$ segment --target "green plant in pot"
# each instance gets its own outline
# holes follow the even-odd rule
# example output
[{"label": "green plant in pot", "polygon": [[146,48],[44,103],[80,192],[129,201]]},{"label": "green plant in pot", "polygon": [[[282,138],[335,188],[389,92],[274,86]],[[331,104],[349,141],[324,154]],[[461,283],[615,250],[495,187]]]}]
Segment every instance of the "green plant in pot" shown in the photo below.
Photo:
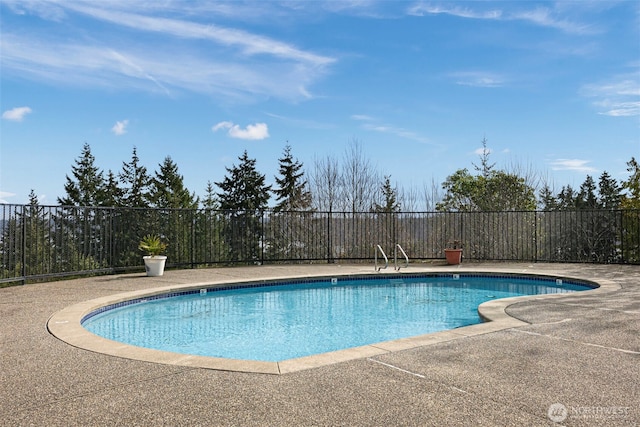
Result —
[{"label": "green plant in pot", "polygon": [[144,236],[137,247],[148,255],[143,256],[147,276],[162,276],[164,272],[164,269],[167,257],[163,255],[163,254],[167,247],[167,244],[163,242],[160,236],[151,234]]},{"label": "green plant in pot", "polygon": [[460,240],[455,240],[448,242],[447,248],[444,250],[447,263],[453,265],[460,264],[462,259],[462,244]]}]

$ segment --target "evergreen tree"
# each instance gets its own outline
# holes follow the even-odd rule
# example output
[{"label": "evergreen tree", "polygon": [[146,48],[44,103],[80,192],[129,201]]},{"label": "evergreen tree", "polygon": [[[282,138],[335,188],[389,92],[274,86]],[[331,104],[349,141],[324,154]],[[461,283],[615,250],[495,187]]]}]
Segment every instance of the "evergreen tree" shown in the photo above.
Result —
[{"label": "evergreen tree", "polygon": [[133,148],[131,161],[128,164],[123,162],[122,169],[118,176],[121,183],[125,186],[122,197],[122,206],[135,208],[148,207],[150,178],[147,171],[146,167],[140,164],[140,160],[138,156],[136,147]]},{"label": "evergreen tree", "polygon": [[397,199],[397,190],[392,187],[390,180],[390,176],[385,176],[381,189],[384,204],[379,204],[376,202],[374,206],[373,211],[379,213],[389,213],[400,212],[400,205]]},{"label": "evergreen tree", "polygon": [[308,210],[311,205],[311,194],[308,188],[307,181],[303,179],[304,175],[302,171],[303,164],[294,159],[291,153],[291,148],[288,144],[284,150],[283,157],[279,159],[279,172],[280,176],[275,177],[276,183],[278,187],[273,191],[276,196],[277,203],[274,209],[276,211]]},{"label": "evergreen tree", "polygon": [[630,174],[630,175],[627,181],[623,182],[622,187],[625,192],[622,198],[622,207],[625,209],[640,209],[640,165],[633,156],[632,158],[627,164],[627,170]]},{"label": "evergreen tree", "polygon": [[212,183],[208,180],[207,185],[205,192],[205,196],[203,200],[202,199],[202,204],[205,209],[219,209],[219,204],[217,196],[215,192],[215,189]]},{"label": "evergreen tree", "polygon": [[228,174],[224,177],[223,181],[214,183],[222,190],[218,195],[221,209],[225,210],[228,221],[225,225],[224,235],[230,251],[229,256],[231,261],[250,260],[257,263],[261,258],[260,246],[261,228],[261,220],[263,212],[267,207],[271,187],[265,184],[265,175],[260,174],[256,169],[256,160],[249,158],[246,149],[240,159],[240,164],[231,168],[226,168]]},{"label": "evergreen tree", "polygon": [[603,209],[619,209],[622,200],[621,187],[615,179],[613,179],[605,170],[601,175],[599,179],[598,188],[599,195],[598,202],[599,207]]},{"label": "evergreen tree", "polygon": [[104,201],[104,189],[105,185],[102,171],[95,165],[95,158],[91,152],[89,144],[85,143],[81,154],[72,168],[72,172],[73,178],[67,175],[64,188],[67,195],[63,198],[58,197],[58,204],[66,206],[81,206],[90,207],[103,205]]},{"label": "evergreen tree", "polygon": [[558,204],[556,200],[556,196],[553,193],[551,189],[548,185],[544,185],[544,187],[540,190],[539,197],[539,203],[542,210],[549,211],[558,210]]},{"label": "evergreen tree", "polygon": [[260,174],[256,169],[256,160],[249,158],[246,149],[240,159],[240,164],[231,168],[225,168],[228,174],[224,177],[223,181],[214,183],[223,191],[217,194],[220,202],[220,208],[224,210],[235,210],[255,213],[255,212],[267,209],[271,187],[265,184],[266,179],[265,175]]},{"label": "evergreen tree", "polygon": [[104,206],[113,207],[118,207],[122,206],[124,190],[121,189],[118,184],[118,180],[115,174],[110,170],[108,172],[104,190],[104,200],[103,202]]},{"label": "evergreen tree", "polygon": [[576,208],[581,209],[598,209],[598,204],[596,192],[596,185],[594,179],[588,174],[586,178],[581,186],[576,199]]},{"label": "evergreen tree", "polygon": [[625,210],[623,214],[623,236],[624,260],[628,262],[640,262],[640,166],[633,156],[627,164],[627,170],[630,174],[629,178],[622,184],[622,188],[625,192],[622,197],[621,206]]},{"label": "evergreen tree", "polygon": [[179,174],[178,167],[173,161],[169,155],[164,160],[151,182],[150,198],[154,206],[160,208],[171,208],[194,209],[198,207],[198,199],[195,194],[190,193],[188,189],[184,187],[183,176]]}]

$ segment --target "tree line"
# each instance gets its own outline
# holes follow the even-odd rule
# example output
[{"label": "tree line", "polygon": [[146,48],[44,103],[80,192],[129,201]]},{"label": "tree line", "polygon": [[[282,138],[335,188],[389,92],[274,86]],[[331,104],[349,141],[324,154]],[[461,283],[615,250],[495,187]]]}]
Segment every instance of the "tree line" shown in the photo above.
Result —
[{"label": "tree line", "polygon": [[[516,166],[513,170],[497,169],[491,161],[485,137],[479,164],[473,164],[473,170],[462,168],[449,175],[442,184],[407,189],[393,184],[389,175],[382,175],[366,156],[359,141],[355,139],[349,143],[342,159],[332,156],[316,159],[311,168],[305,171],[303,163],[294,158],[291,146],[287,143],[278,161],[279,167],[274,186],[266,185],[266,176],[257,170],[256,159],[250,158],[246,150],[238,159],[239,163],[226,168],[226,174],[220,182],[208,182],[202,199],[186,188],[177,164],[168,155],[153,174],[141,163],[134,146],[130,161],[123,162],[121,170],[116,173],[110,170],[106,174],[97,167],[89,144],[85,144],[64,184],[65,195],[56,199],[59,205],[70,206],[193,209],[201,206],[210,209],[235,210],[264,210],[269,208],[269,202],[275,197],[274,211],[309,211],[386,212],[439,211],[448,212],[601,209],[632,209],[640,207],[640,167],[634,157],[628,162],[629,180],[619,182],[604,171],[597,181],[589,174],[577,190],[566,184],[555,194],[549,184],[540,185],[540,180],[536,174]],[[33,190],[30,197],[32,203],[35,194]]]},{"label": "tree line", "polygon": [[[402,189],[377,172],[356,140],[351,142],[342,159],[330,156],[315,160],[313,167],[306,172],[287,143],[280,160],[274,186],[266,184],[266,176],[257,170],[256,163],[245,150],[220,182],[208,183],[202,200],[186,188],[176,163],[168,156],[152,174],[142,165],[134,147],[130,162],[123,162],[120,172],[103,172],[97,167],[89,145],[85,144],[65,183],[65,196],[58,199],[59,206],[41,207],[33,190],[28,205],[3,205],[1,219],[0,278],[131,268],[141,264],[138,242],[144,234],[159,234],[169,245],[169,256],[173,267],[234,263],[279,262],[373,258],[372,247],[381,242],[389,251],[398,242],[412,257],[426,259],[439,258],[448,240],[462,240],[468,259],[535,260],[605,262],[640,262],[640,168],[634,157],[627,164],[630,178],[619,183],[604,171],[596,181],[589,175],[578,189],[566,185],[556,194],[546,185],[539,186],[535,174],[515,168],[511,170],[497,169],[483,140],[484,149],[477,164],[455,171],[441,184],[442,194],[433,187],[422,192],[427,205],[417,210],[418,191]],[[273,196],[276,205],[268,207]]]}]

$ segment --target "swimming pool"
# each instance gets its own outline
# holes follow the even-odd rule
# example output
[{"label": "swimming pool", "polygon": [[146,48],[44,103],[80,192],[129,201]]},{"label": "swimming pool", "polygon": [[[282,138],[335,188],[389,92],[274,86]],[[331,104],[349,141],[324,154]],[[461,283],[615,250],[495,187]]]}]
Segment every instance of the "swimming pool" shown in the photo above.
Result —
[{"label": "swimming pool", "polygon": [[203,287],[127,300],[104,306],[85,315],[81,321],[82,326],[93,333],[108,339],[136,346],[176,353],[222,358],[275,362],[417,336],[481,323],[477,307],[486,301],[519,296],[574,292],[593,288],[583,283],[545,277],[523,277],[511,275],[464,274],[404,274],[397,275],[323,278]]}]

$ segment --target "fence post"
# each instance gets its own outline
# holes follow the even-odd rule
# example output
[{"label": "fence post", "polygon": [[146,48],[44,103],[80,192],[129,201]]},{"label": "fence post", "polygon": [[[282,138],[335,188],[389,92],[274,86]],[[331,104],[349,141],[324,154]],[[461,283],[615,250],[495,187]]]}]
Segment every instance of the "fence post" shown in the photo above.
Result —
[{"label": "fence post", "polygon": [[265,211],[261,211],[261,246],[260,244],[261,250],[261,265],[264,265],[265,249],[266,236],[265,235]]},{"label": "fence post", "polygon": [[329,211],[327,214],[327,262],[329,263],[333,263],[332,256],[331,245],[332,247],[331,225],[331,220],[332,214],[331,207]]},{"label": "fence post", "polygon": [[22,227],[21,234],[22,232],[21,245],[21,254],[22,252],[21,261],[21,277],[23,278],[22,283],[23,285],[26,284],[26,278],[27,274],[26,265],[26,241],[27,237],[26,228],[26,206],[22,204],[21,209]]}]

